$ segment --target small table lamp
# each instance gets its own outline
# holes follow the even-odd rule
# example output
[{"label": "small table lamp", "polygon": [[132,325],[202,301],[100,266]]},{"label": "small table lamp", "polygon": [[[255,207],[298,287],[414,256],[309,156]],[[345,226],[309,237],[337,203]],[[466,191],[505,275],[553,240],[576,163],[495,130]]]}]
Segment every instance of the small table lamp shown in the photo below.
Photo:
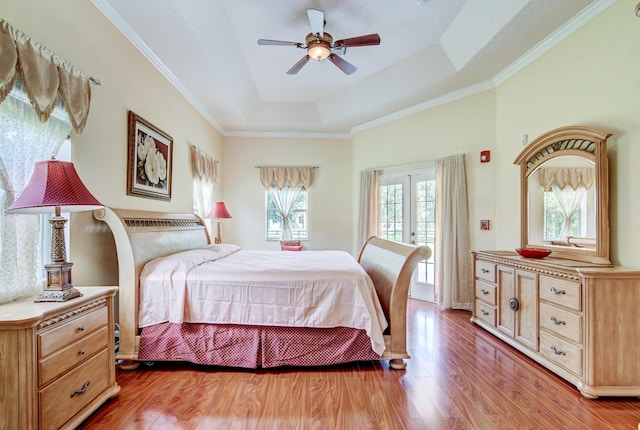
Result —
[{"label": "small table lamp", "polygon": [[224,202],[218,200],[212,207],[209,213],[205,218],[212,218],[216,219],[217,227],[217,235],[215,238],[215,244],[221,244],[221,233],[220,226],[222,218],[232,218],[227,209]]},{"label": "small table lamp", "polygon": [[35,162],[33,174],[23,192],[5,212],[10,213],[25,213],[29,214],[54,213],[55,215],[50,221],[52,228],[51,257],[52,263],[45,265],[47,276],[47,282],[43,293],[34,300],[38,302],[49,301],[62,302],[83,295],[71,284],[71,268],[73,263],[66,261],[66,254],[64,232],[64,226],[67,220],[61,216],[61,212],[73,212],[97,209],[103,206],[86,188],[79,177],[72,163],[53,159],[52,160]]}]

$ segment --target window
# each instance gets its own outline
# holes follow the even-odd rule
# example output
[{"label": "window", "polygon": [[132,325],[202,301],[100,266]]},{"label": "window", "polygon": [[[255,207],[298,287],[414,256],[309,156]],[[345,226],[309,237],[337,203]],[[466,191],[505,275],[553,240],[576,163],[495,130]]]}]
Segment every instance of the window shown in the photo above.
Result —
[{"label": "window", "polygon": [[587,216],[583,215],[587,213],[587,193],[584,187],[580,187],[576,190],[573,190],[568,186],[561,190],[557,188],[553,190],[544,192],[544,241],[564,240],[568,237],[587,237]]},{"label": "window", "polygon": [[[273,186],[266,191],[266,235],[268,241],[275,241],[285,239],[308,240],[308,191],[301,187],[293,188],[286,186],[279,190],[277,187]],[[283,214],[287,214],[286,219],[287,221],[285,226]],[[290,238],[286,231],[287,227],[290,231]]]}]

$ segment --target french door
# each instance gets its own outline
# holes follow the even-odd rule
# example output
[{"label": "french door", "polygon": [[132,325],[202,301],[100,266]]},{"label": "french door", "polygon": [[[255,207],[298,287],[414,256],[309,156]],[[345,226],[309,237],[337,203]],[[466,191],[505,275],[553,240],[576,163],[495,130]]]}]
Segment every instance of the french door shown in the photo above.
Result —
[{"label": "french door", "polygon": [[384,175],[379,180],[380,202],[380,218],[379,230],[381,237],[392,240],[419,245],[426,245],[431,248],[432,254],[428,260],[424,260],[419,263],[412,277],[409,295],[413,298],[430,301],[434,301],[435,257],[433,253],[435,241],[435,169],[427,169],[412,173]]}]

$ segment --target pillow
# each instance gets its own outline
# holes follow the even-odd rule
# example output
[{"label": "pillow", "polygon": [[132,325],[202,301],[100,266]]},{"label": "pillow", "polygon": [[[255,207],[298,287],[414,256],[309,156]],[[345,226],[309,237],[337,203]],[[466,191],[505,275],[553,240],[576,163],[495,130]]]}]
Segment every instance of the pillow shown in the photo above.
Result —
[{"label": "pillow", "polygon": [[284,251],[300,251],[302,250],[302,246],[298,245],[299,246],[285,245],[281,245],[281,250]]},{"label": "pillow", "polygon": [[301,246],[301,241],[299,240],[281,240],[280,243],[285,246]]}]

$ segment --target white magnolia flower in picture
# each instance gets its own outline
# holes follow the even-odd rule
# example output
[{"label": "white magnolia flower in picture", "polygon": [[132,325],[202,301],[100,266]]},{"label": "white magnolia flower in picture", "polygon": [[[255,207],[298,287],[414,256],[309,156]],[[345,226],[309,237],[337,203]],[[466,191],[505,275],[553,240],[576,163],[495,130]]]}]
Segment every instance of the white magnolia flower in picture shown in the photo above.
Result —
[{"label": "white magnolia flower in picture", "polygon": [[155,138],[140,131],[137,141],[137,154],[138,160],[137,165],[138,177],[147,185],[161,188],[165,186],[162,181],[165,181],[167,177],[167,162],[163,154],[157,148]]}]

